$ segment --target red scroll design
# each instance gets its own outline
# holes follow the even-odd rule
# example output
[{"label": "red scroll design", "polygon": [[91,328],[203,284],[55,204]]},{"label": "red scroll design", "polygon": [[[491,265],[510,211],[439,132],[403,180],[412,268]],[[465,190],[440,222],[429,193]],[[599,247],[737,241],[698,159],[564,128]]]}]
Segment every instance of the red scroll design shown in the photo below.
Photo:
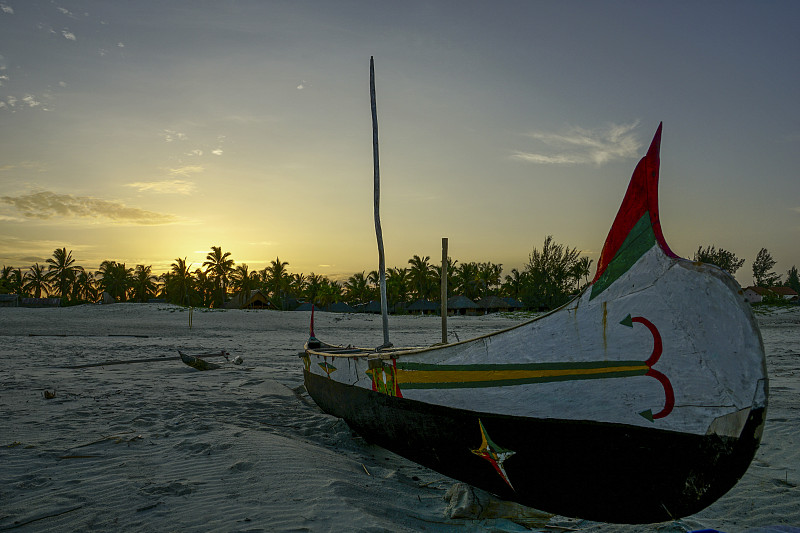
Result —
[{"label": "red scroll design", "polygon": [[649,410],[641,413],[644,417],[652,420],[664,418],[672,412],[675,401],[673,388],[669,379],[662,373],[652,368],[658,361],[662,354],[663,350],[662,338],[658,330],[654,324],[645,318],[641,317],[632,317],[630,322],[637,322],[642,324],[647,327],[653,337],[654,344],[651,356],[645,361],[645,365],[648,366],[647,376],[654,378],[663,386],[665,394],[665,403],[663,409],[657,413],[653,414]]}]

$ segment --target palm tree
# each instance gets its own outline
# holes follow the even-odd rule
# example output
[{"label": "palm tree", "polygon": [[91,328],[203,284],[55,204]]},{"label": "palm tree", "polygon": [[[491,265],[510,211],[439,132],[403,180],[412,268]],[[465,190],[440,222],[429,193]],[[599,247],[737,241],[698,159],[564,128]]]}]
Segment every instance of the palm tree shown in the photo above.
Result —
[{"label": "palm tree", "polygon": [[154,295],[157,289],[157,277],[152,272],[152,266],[145,266],[140,264],[135,267],[132,278],[133,298],[139,302],[145,302]]},{"label": "palm tree", "polygon": [[431,265],[429,264],[430,256],[421,257],[415,254],[407,263],[411,265],[408,271],[410,284],[416,294],[417,298],[429,298],[432,291],[432,282],[431,284],[432,272]]},{"label": "palm tree", "polygon": [[455,278],[457,292],[466,297],[473,300],[479,296],[481,288],[481,282],[479,278],[479,269],[478,264],[474,262],[463,263],[457,268]]},{"label": "palm tree", "polygon": [[304,290],[304,295],[308,300],[312,304],[316,303],[319,294],[323,285],[325,278],[312,272],[306,279]]},{"label": "palm tree", "polygon": [[23,296],[25,291],[24,286],[25,285],[24,276],[20,268],[15,268],[11,270],[7,279],[7,284],[12,292]]},{"label": "palm tree", "polygon": [[280,309],[284,309],[284,301],[282,292],[286,287],[286,281],[287,273],[286,268],[290,263],[280,261],[279,257],[276,257],[276,260],[271,261],[269,266],[265,268],[265,277],[268,281],[272,295],[273,304]]},{"label": "palm tree", "polygon": [[229,276],[233,271],[234,260],[229,259],[230,252],[223,253],[221,247],[216,246],[212,246],[211,251],[207,255],[206,260],[203,264],[214,281],[215,287],[219,295],[216,303],[220,306],[225,302],[227,291],[227,285]]},{"label": "palm tree", "polygon": [[409,282],[408,269],[393,267],[388,269],[387,274],[386,281],[387,297],[388,303],[404,303],[408,300]]},{"label": "palm tree", "polygon": [[25,275],[25,279],[24,290],[32,295],[36,298],[41,298],[43,293],[47,296],[51,290],[47,274],[43,266],[39,265],[38,262],[29,268]]},{"label": "palm tree", "polygon": [[521,298],[525,281],[525,273],[513,268],[510,275],[505,275],[505,280],[501,288],[502,293],[517,300]]},{"label": "palm tree", "polygon": [[109,294],[115,300],[122,301],[126,301],[128,297],[128,292],[132,285],[132,281],[133,269],[127,268],[125,263],[118,263],[114,261],[105,260],[101,264],[96,274],[100,277],[99,284],[101,289]]},{"label": "palm tree", "polygon": [[581,278],[585,278],[585,281],[588,285],[588,277],[591,271],[591,265],[593,260],[585,256],[582,256],[577,260],[573,266],[572,270],[572,274],[575,279],[578,289],[580,289],[581,282]]},{"label": "palm tree", "polygon": [[[441,265],[433,265],[431,268],[431,290],[432,300],[439,300],[441,295],[440,289],[441,285]],[[452,296],[456,287],[456,265],[458,261],[448,257],[447,262],[447,297]]]},{"label": "palm tree", "polygon": [[191,265],[186,265],[186,258],[175,258],[170,271],[165,279],[165,286],[173,303],[177,303],[180,305],[189,305],[189,296],[193,288],[194,280],[190,270]]},{"label": "palm tree", "polygon": [[324,307],[329,305],[335,302],[340,301],[342,293],[342,288],[337,282],[331,281],[327,278],[323,278],[323,281],[320,287],[318,295],[320,305]]},{"label": "palm tree", "polygon": [[303,273],[290,274],[288,291],[292,296],[296,298],[303,294],[307,281],[306,277]]},{"label": "palm tree", "polygon": [[195,287],[200,301],[201,306],[206,306],[212,303],[214,291],[214,283],[209,277],[208,273],[200,268],[197,268],[194,273],[195,283],[196,283]]},{"label": "palm tree", "polygon": [[349,302],[353,304],[363,303],[367,301],[369,297],[369,293],[368,282],[364,271],[351,276],[344,285],[345,294]]},{"label": "palm tree", "polygon": [[12,267],[3,266],[2,270],[0,273],[0,294],[5,294],[10,292],[10,289],[7,278],[8,273],[11,271]]},{"label": "palm tree", "polygon": [[81,268],[75,281],[73,295],[75,299],[80,301],[97,302],[99,299],[99,294],[97,284],[94,278],[94,274],[90,271]]},{"label": "palm tree", "polygon": [[256,287],[260,278],[256,271],[249,271],[249,268],[247,264],[240,264],[235,270],[232,276],[232,284],[234,288],[241,296],[243,305],[249,299],[251,293]]},{"label": "palm tree", "polygon": [[376,300],[380,298],[380,278],[379,274],[377,270],[373,270],[368,274],[367,279],[370,293],[369,298],[371,300]]},{"label": "palm tree", "polygon": [[54,250],[53,257],[46,260],[48,264],[48,275],[59,291],[59,296],[63,299],[67,299],[70,292],[70,286],[74,281],[79,268],[72,257],[72,251],[67,252],[66,248],[62,248]]},{"label": "palm tree", "polygon": [[502,265],[488,262],[478,264],[477,280],[479,281],[480,291],[480,298],[495,292],[494,287],[499,287],[501,279]]}]

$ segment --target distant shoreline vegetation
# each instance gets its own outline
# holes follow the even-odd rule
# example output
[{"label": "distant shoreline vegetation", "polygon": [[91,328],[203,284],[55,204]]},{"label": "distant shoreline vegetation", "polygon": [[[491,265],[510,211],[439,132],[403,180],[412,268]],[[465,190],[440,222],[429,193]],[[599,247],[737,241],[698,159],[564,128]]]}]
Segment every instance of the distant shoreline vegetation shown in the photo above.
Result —
[{"label": "distant shoreline vegetation", "polygon": [[[0,294],[16,294],[22,297],[58,297],[63,305],[101,302],[104,298],[119,302],[146,302],[155,298],[183,306],[218,308],[231,299],[259,290],[275,309],[287,309],[287,302],[308,302],[323,307],[339,302],[345,302],[353,306],[379,299],[378,272],[360,271],[339,283],[319,274],[288,273],[289,263],[277,257],[263,270],[250,270],[247,264],[238,264],[219,246],[213,246],[201,265],[187,264],[186,258],[175,258],[168,272],[157,274],[148,266],[140,264],[131,269],[124,263],[109,260],[103,261],[97,271],[88,270],[77,264],[70,251],[65,248],[56,249],[43,265],[36,263],[26,269],[4,266],[0,278]],[[512,298],[528,309],[541,310],[552,309],[564,303],[588,283],[593,261],[574,248],[553,242],[552,236],[547,236],[540,251],[534,247],[523,270],[513,269],[503,277],[502,265],[490,262],[462,262],[448,257],[447,279],[448,297],[459,295],[474,301],[489,296]],[[405,304],[419,300],[439,301],[440,297],[441,264],[431,264],[429,256],[414,255],[405,266],[388,268],[386,274],[387,294],[390,305]],[[700,246],[693,260],[714,264],[733,274],[745,263],[731,252],[712,246]],[[772,272],[775,262],[767,250],[762,247],[753,263],[753,277],[759,287],[781,285],[780,276]],[[800,293],[797,267],[793,266],[787,273],[785,285]]]}]

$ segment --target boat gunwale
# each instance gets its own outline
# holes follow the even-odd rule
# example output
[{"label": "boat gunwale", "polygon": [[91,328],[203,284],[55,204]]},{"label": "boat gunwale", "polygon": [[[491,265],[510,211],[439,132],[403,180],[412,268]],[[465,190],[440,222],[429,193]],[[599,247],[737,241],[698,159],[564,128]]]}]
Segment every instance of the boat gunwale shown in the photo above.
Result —
[{"label": "boat gunwale", "polygon": [[[581,298],[586,292],[590,290],[592,285],[590,283],[584,290],[560,306],[541,315],[511,326],[484,334],[479,336],[451,343],[438,343],[430,346],[414,347],[393,347],[380,349],[359,347],[350,345],[346,346],[331,344],[315,339],[323,345],[318,348],[312,348],[306,343],[304,347],[304,354],[328,357],[351,357],[356,358],[365,356],[371,359],[381,359],[386,360],[395,359],[401,356],[409,356],[469,343],[501,334],[523,327],[545,318],[569,306],[575,301]],[[324,351],[324,349],[337,350],[339,353]],[[350,353],[343,353],[348,349]]]},{"label": "boat gunwale", "polygon": [[[307,342],[304,347],[304,353],[324,357],[349,357],[356,358],[365,357],[372,359],[392,360],[402,356],[410,356],[474,342],[489,338],[524,327],[544,319],[569,307],[591,290],[594,284],[590,283],[582,291],[560,306],[543,314],[505,328],[483,334],[479,336],[451,343],[437,343],[429,346],[407,347],[371,348],[348,345],[336,345],[314,339],[322,345],[317,348],[310,348]],[[713,275],[731,280],[738,284],[731,274],[713,264],[702,263],[678,256],[669,258],[674,262],[669,269],[679,264],[690,265],[696,269],[705,270]],[[325,351],[326,349],[335,351]],[[345,353],[346,349],[350,353]]]}]

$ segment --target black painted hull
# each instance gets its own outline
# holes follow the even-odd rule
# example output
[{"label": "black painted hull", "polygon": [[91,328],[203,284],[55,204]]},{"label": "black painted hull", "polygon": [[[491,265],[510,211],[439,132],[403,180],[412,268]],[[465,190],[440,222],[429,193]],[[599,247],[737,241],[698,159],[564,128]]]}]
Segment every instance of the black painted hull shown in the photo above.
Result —
[{"label": "black painted hull", "polygon": [[[508,499],[551,513],[597,521],[623,523],[650,523],[672,520],[698,512],[726,493],[744,474],[758,447],[757,435],[763,423],[766,409],[753,410],[740,437],[703,436],[617,424],[551,419],[530,419],[449,408],[385,395],[304,371],[305,385],[310,395],[323,410],[344,420],[365,439],[439,472]],[[472,452],[481,446],[479,419],[494,442],[515,453],[503,463],[511,488],[489,462]]]}]

